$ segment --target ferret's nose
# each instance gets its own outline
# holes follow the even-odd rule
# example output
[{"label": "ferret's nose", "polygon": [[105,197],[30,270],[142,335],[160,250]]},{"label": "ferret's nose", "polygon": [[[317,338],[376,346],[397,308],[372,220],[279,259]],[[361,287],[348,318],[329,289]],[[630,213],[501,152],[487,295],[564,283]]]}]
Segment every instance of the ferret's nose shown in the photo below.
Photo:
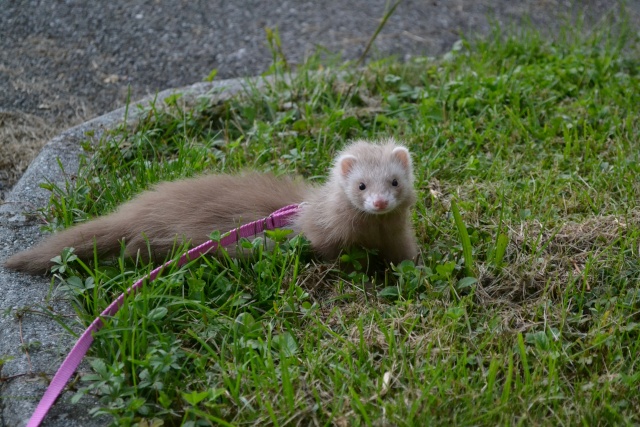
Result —
[{"label": "ferret's nose", "polygon": [[378,210],[384,210],[388,205],[388,201],[385,199],[377,199],[373,202],[373,206]]}]

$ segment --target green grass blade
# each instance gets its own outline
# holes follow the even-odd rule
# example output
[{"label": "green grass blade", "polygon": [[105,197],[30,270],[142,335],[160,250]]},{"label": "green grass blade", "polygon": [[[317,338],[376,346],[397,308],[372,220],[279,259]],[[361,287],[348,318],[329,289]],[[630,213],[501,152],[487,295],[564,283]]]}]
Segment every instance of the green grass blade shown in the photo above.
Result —
[{"label": "green grass blade", "polygon": [[463,251],[465,270],[465,274],[470,277],[476,277],[475,273],[471,242],[469,236],[467,229],[460,214],[458,206],[455,200],[451,200],[451,208],[454,218],[455,223],[457,228]]}]

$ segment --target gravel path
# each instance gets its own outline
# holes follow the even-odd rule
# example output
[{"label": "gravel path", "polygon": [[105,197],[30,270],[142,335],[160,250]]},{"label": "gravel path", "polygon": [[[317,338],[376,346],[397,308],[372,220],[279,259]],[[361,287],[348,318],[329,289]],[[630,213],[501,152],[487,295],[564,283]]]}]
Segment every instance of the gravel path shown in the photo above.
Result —
[{"label": "gravel path", "polygon": [[[291,63],[299,61],[319,46],[353,60],[360,55],[384,13],[387,1],[355,0],[295,1],[249,0],[224,1],[220,0],[119,0],[97,3],[81,1],[26,1],[6,0],[0,8],[0,199],[47,140],[65,129],[124,105],[129,92],[134,100],[167,88],[187,85],[200,81],[216,67],[219,78],[241,77],[262,73],[270,64],[270,54],[266,44],[265,27],[278,28],[285,53]],[[598,23],[604,15],[620,16],[619,2],[602,0],[565,1],[557,0],[468,0],[428,1],[406,0],[397,9],[378,38],[372,55],[436,55],[448,50],[461,35],[486,34],[491,29],[490,19],[503,24],[518,23],[528,19],[537,27],[553,34],[563,22],[584,12],[588,23]],[[626,15],[635,23],[640,23],[640,1],[627,1]]]}]

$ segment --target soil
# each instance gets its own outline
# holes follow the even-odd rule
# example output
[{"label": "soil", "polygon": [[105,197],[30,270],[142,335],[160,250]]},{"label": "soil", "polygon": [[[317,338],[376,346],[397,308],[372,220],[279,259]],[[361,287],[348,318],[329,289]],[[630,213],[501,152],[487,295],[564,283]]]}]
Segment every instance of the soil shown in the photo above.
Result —
[{"label": "soil", "polygon": [[[200,81],[216,68],[220,79],[257,75],[268,69],[272,57],[266,42],[265,27],[277,28],[288,60],[294,64],[318,48],[341,53],[344,59],[356,59],[363,51],[390,2],[365,0],[288,1],[276,0],[193,0],[118,0],[97,3],[78,0],[52,1],[6,0],[0,10],[0,201],[48,139],[65,129],[124,105],[129,97],[136,99],[172,87],[184,86]],[[640,0],[621,1],[601,0],[463,0],[433,1],[405,0],[400,4],[377,39],[370,57],[394,55],[402,59],[415,55],[435,56],[447,51],[463,35],[470,37],[487,34],[496,23],[513,32],[523,23],[529,23],[546,35],[554,36],[566,23],[584,15],[584,31],[628,19],[633,28],[640,28]]]}]

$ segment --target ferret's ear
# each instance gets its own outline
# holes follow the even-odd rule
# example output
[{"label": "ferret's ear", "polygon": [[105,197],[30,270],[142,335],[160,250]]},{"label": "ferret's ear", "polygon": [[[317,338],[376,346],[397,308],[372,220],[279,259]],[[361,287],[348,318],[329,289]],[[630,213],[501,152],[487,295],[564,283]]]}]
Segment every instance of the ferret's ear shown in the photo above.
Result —
[{"label": "ferret's ear", "polygon": [[397,147],[393,149],[392,154],[400,161],[404,168],[408,170],[411,169],[411,157],[409,152],[407,148],[402,146],[397,146]]},{"label": "ferret's ear", "polygon": [[338,163],[340,173],[342,177],[346,177],[352,170],[356,162],[356,157],[349,154],[345,154],[338,158],[337,165]]}]

